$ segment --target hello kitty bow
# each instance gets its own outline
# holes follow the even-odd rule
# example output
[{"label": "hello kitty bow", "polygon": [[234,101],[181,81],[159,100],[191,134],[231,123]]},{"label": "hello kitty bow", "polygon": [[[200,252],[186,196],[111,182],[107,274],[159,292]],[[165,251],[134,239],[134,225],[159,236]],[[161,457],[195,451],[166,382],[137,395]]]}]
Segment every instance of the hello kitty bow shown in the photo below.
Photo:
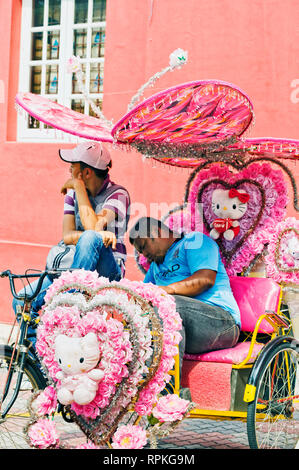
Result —
[{"label": "hello kitty bow", "polygon": [[238,198],[242,203],[246,203],[248,202],[250,198],[249,194],[240,192],[234,188],[231,188],[229,192],[229,198],[233,198],[238,197]]}]

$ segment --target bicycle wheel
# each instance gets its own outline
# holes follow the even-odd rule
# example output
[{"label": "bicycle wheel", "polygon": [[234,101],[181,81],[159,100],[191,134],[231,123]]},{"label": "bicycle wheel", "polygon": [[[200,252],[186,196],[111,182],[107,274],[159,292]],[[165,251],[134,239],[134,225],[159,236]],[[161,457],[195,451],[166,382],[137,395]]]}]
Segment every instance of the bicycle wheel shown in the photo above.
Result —
[{"label": "bicycle wheel", "polygon": [[[34,391],[46,388],[46,381],[41,372],[30,357],[26,357],[26,362],[24,368],[24,372],[18,396],[5,417],[3,419],[3,414],[13,395],[16,385],[19,368],[17,361],[11,362],[12,354],[12,347],[5,345],[0,345],[0,398],[1,404],[0,429],[0,449],[21,449],[29,447],[25,439],[23,430],[30,418],[27,408],[28,402]],[[11,379],[8,391],[4,397],[3,395],[7,381],[8,371],[11,363]]]},{"label": "bicycle wheel", "polygon": [[299,355],[294,343],[285,342],[278,345],[266,359],[264,363],[261,362],[260,369],[253,384],[256,389],[254,400],[248,404],[247,423],[247,429],[249,444],[251,448],[256,449],[260,448],[271,449],[288,449],[295,448],[299,438],[299,403],[295,396],[299,394],[298,385],[298,359]]}]

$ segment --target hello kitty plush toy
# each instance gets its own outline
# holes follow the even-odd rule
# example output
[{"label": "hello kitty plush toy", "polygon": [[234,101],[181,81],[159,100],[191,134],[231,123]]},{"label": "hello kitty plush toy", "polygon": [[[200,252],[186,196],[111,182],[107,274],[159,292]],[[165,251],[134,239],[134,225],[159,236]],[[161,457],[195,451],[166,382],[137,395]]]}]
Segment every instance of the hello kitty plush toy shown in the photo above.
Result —
[{"label": "hello kitty plush toy", "polygon": [[244,215],[247,209],[247,204],[249,200],[249,195],[243,190],[237,190],[233,188],[229,190],[218,189],[214,190],[212,197],[212,210],[217,217],[211,224],[212,229],[210,232],[211,237],[216,240],[222,235],[228,241],[233,240],[238,234],[240,230],[240,225],[238,220]]},{"label": "hello kitty plush toy", "polygon": [[74,338],[61,334],[56,337],[55,342],[55,358],[61,370],[56,374],[56,378],[61,381],[57,393],[57,398],[61,404],[66,405],[75,402],[80,405],[84,405],[90,403],[94,398],[96,394],[98,386],[98,382],[104,377],[104,371],[96,368],[100,358],[99,345],[97,337],[95,333],[90,332],[86,336],[79,338]]}]

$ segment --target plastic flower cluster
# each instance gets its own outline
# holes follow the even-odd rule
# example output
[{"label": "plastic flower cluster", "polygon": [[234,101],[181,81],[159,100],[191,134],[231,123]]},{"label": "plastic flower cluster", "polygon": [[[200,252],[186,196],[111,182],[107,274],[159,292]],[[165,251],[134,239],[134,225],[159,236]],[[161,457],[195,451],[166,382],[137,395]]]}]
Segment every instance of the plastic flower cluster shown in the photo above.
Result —
[{"label": "plastic flower cluster", "polygon": [[[98,448],[98,441],[106,443],[110,441],[113,448],[142,448],[148,441],[153,442],[158,425],[172,424],[180,421],[189,411],[191,403],[174,396],[170,399],[159,399],[159,394],[170,379],[169,372],[173,367],[180,339],[181,319],[177,312],[174,299],[156,286],[124,279],[119,282],[110,282],[96,273],[83,270],[63,273],[48,289],[38,330],[36,348],[51,383],[45,390],[34,396],[30,405],[32,420],[27,430],[27,436],[31,446],[38,448],[50,448],[59,447],[59,437],[52,419],[57,408],[57,391],[61,382],[55,377],[60,368],[55,355],[55,338],[62,333],[71,338],[80,338],[92,332],[97,335],[100,352],[100,360],[97,366],[104,371],[104,377],[100,380],[95,397],[90,403],[82,406],[73,401],[69,407],[73,416],[77,416],[86,424],[86,434],[90,440],[77,448]],[[148,427],[146,431],[141,427],[122,424],[119,417],[124,417],[124,410],[129,412],[132,407],[139,416],[153,417],[153,408],[155,411],[154,434]],[[161,344],[154,372],[148,376],[150,364],[154,359],[153,336],[149,320],[150,316],[147,305],[150,307],[152,314],[159,320]],[[113,427],[117,422],[118,426],[106,440],[105,432]],[[96,422],[96,437],[90,431],[93,422]],[[142,299],[143,304],[135,300]]]},{"label": "plastic flower cluster", "polygon": [[159,392],[162,391],[166,384],[170,379],[168,372],[173,368],[175,360],[174,358],[178,353],[178,345],[181,339],[180,331],[182,327],[182,323],[181,318],[176,311],[176,307],[174,299],[158,287],[150,283],[142,283],[135,281],[130,281],[126,279],[121,279],[120,284],[130,288],[140,295],[157,308],[158,314],[163,323],[163,344],[162,355],[158,369],[155,375],[146,387],[140,392],[138,400],[135,405],[135,410],[141,415],[149,415]]},{"label": "plastic flower cluster", "polygon": [[294,217],[288,217],[277,225],[276,229],[269,233],[269,242],[267,250],[267,256],[265,256],[265,263],[267,275],[279,283],[292,284],[299,284],[299,220]]},{"label": "plastic flower cluster", "polygon": [[[187,199],[187,210],[190,214],[189,218],[184,209],[184,223],[183,230],[186,234],[190,231],[204,231],[208,236],[210,229],[210,224],[214,219],[211,202],[213,191],[218,188],[223,188],[223,184],[244,189],[251,197],[245,214],[240,220],[240,234],[231,241],[223,241],[224,246],[223,261],[229,275],[233,276],[246,270],[263,251],[269,241],[269,235],[275,230],[277,225],[285,216],[288,200],[286,186],[282,171],[273,169],[270,164],[251,163],[240,172],[234,173],[230,170],[228,165],[220,164],[214,164],[208,169],[201,170],[193,180]],[[176,225],[182,226],[182,210],[173,213],[167,222],[170,228],[176,229]],[[203,217],[197,216],[199,197],[200,193],[203,207],[204,218],[208,227],[203,226]],[[225,255],[233,253],[227,260]],[[205,191],[201,190],[205,184]]]}]

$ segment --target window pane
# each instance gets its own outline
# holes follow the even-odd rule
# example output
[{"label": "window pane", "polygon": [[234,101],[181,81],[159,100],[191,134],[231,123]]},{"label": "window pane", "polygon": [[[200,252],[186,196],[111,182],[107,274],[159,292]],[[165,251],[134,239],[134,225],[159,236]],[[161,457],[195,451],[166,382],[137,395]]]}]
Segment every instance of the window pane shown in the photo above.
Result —
[{"label": "window pane", "polygon": [[75,7],[74,22],[75,24],[80,23],[85,23],[87,22],[88,10],[88,0],[75,0]]},{"label": "window pane", "polygon": [[[99,99],[95,100],[93,99],[94,103],[95,101],[96,106],[102,110],[102,100]],[[90,105],[89,108],[89,115],[95,117],[99,118],[99,117],[92,109]]]},{"label": "window pane", "polygon": [[60,36],[60,31],[50,31],[48,32],[47,51],[47,59],[58,59],[59,57]]},{"label": "window pane", "polygon": [[104,55],[105,41],[105,28],[93,28],[92,31],[91,53],[91,57],[95,58],[96,57],[103,57]]},{"label": "window pane", "polygon": [[93,22],[101,21],[105,21],[106,19],[106,0],[94,0],[93,5]]},{"label": "window pane", "polygon": [[[72,94],[75,94],[82,93],[79,86],[77,78],[75,74],[72,74]],[[81,67],[82,67],[82,71],[85,75],[86,69],[86,64],[82,64]]]},{"label": "window pane", "polygon": [[39,26],[43,26],[44,22],[44,0],[33,0],[32,9],[33,7],[33,26],[35,27]]},{"label": "window pane", "polygon": [[41,66],[32,66],[31,69],[31,81],[30,92],[38,94],[40,94],[41,90],[41,76],[42,70]]},{"label": "window pane", "polygon": [[32,33],[32,45],[31,56],[31,60],[42,60],[42,46],[43,34],[42,32]]},{"label": "window pane", "polygon": [[74,35],[73,52],[75,56],[86,57],[87,39],[87,30],[85,29],[83,30],[74,30]]},{"label": "window pane", "polygon": [[40,122],[31,116],[29,114],[28,119],[28,128],[39,128],[40,126]]},{"label": "window pane", "polygon": [[49,0],[49,8],[48,21],[48,25],[55,25],[60,24],[60,14],[61,0]]},{"label": "window pane", "polygon": [[46,91],[45,89],[46,94],[57,94],[58,92],[58,65],[47,65],[46,68]]},{"label": "window pane", "polygon": [[89,92],[92,93],[101,93],[103,90],[103,73],[104,67],[102,63],[97,63],[99,64],[90,64],[90,87]]},{"label": "window pane", "polygon": [[84,100],[76,99],[72,99],[71,104],[71,109],[78,112],[83,113],[84,113]]}]

